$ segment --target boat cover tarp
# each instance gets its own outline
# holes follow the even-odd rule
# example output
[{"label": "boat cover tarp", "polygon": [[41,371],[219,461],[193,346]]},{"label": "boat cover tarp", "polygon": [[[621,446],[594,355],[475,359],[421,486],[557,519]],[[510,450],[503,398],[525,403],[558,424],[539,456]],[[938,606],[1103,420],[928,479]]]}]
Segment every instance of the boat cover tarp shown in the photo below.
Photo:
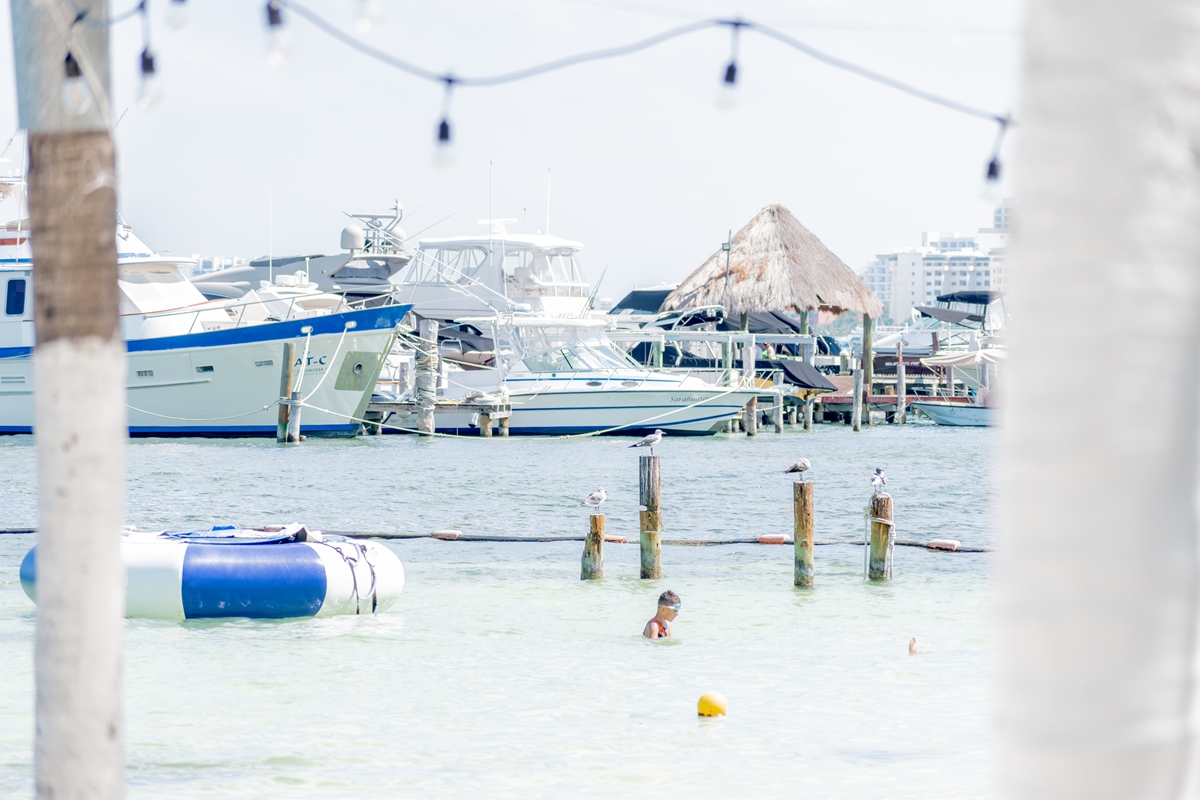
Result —
[{"label": "boat cover tarp", "polygon": [[[782,359],[776,360],[757,359],[755,363],[758,370],[780,369],[783,374],[784,382],[797,388],[820,391],[836,391],[837,387],[813,366],[803,361]],[[669,346],[663,350],[663,363],[664,367],[707,369],[721,369],[720,359],[708,359],[699,357],[686,352],[681,353],[677,348]],[[633,359],[643,364],[649,364],[651,357],[651,342],[642,342],[635,346],[630,354]],[[731,365],[736,372],[742,369],[742,360],[735,359]]]},{"label": "boat cover tarp", "polygon": [[975,314],[963,311],[939,307],[920,306],[916,309],[923,315],[944,322],[955,324],[960,324],[966,321],[983,322],[983,316],[979,314]]},{"label": "boat cover tarp", "polygon": [[644,314],[657,314],[666,298],[671,293],[672,289],[635,289],[627,294],[609,313],[616,314],[626,311]]}]

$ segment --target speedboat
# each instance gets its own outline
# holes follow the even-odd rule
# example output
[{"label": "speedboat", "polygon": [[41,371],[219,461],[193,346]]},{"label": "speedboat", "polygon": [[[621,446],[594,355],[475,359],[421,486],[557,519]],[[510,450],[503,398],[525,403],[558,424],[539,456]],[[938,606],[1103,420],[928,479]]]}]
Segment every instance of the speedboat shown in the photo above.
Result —
[{"label": "speedboat", "polygon": [[[222,303],[209,301],[187,280],[180,269],[191,261],[154,253],[121,222],[117,230],[120,328],[127,347],[127,398],[129,429],[131,436],[267,436],[276,434],[285,343],[294,344],[296,356],[293,370],[304,405],[302,428],[305,435],[356,435],[381,367],[408,306],[391,306],[272,322],[240,318]],[[32,433],[33,425],[34,268],[27,220],[8,224],[0,235],[0,283],[5,313],[0,319],[0,434]],[[81,413],[86,413],[87,386],[80,386]]]},{"label": "speedboat", "polygon": [[[468,365],[447,375],[447,393],[479,394],[501,390],[511,405],[509,428],[511,434],[556,435],[599,433],[618,435],[642,435],[660,429],[671,435],[712,435],[761,392],[753,386],[736,379],[729,386],[713,385],[695,375],[663,372],[645,368],[607,338],[604,320],[531,317],[517,314],[503,319],[468,321],[478,327],[490,327],[495,341],[495,370]],[[437,411],[437,430],[468,433],[476,425],[467,413]]]}]

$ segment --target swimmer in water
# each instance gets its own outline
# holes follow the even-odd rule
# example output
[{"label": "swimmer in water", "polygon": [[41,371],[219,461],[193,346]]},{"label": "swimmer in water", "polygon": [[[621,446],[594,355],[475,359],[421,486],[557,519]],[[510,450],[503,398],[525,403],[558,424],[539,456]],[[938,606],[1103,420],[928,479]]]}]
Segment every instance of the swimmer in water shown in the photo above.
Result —
[{"label": "swimmer in water", "polygon": [[670,624],[677,616],[681,608],[681,602],[679,596],[672,591],[668,590],[661,594],[658,600],[658,608],[655,617],[648,621],[643,631],[643,636],[650,639],[665,638],[671,638],[671,631]]}]

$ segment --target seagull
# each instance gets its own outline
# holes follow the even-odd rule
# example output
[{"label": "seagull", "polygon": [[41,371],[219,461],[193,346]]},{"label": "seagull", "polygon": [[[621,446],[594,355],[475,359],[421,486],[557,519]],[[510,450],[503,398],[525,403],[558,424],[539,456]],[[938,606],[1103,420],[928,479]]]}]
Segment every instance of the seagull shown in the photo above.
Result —
[{"label": "seagull", "polygon": [[606,501],[607,497],[605,490],[602,486],[598,490],[591,493],[578,504],[594,507],[598,509],[601,504]]},{"label": "seagull", "polygon": [[887,483],[886,476],[881,468],[876,468],[874,473],[871,479],[871,483],[876,493],[881,492]]},{"label": "seagull", "polygon": [[789,469],[784,470],[784,474],[798,474],[800,483],[806,479],[804,473],[811,469],[811,462],[806,458],[798,458],[795,462]]},{"label": "seagull", "polygon": [[909,641],[908,646],[908,651],[910,655],[915,655],[920,653],[916,638],[912,637]]},{"label": "seagull", "polygon": [[660,443],[664,435],[664,431],[656,429],[653,433],[646,436],[639,441],[629,446],[631,448],[649,447],[653,456],[653,448]]}]

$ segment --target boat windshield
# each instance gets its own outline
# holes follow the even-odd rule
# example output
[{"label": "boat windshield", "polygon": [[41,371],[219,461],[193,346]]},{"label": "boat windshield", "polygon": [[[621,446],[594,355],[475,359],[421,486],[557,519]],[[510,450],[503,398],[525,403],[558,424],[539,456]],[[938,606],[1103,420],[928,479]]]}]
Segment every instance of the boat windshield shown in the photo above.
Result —
[{"label": "boat windshield", "polygon": [[628,369],[645,369],[608,340],[601,327],[571,325],[538,325],[513,327],[500,335],[511,344],[513,356],[532,372],[585,371]]},{"label": "boat windshield", "polygon": [[561,347],[524,358],[523,363],[530,372],[557,372],[602,371],[618,369],[644,369],[623,352],[610,345],[591,346],[582,344],[577,344],[572,347]]}]

